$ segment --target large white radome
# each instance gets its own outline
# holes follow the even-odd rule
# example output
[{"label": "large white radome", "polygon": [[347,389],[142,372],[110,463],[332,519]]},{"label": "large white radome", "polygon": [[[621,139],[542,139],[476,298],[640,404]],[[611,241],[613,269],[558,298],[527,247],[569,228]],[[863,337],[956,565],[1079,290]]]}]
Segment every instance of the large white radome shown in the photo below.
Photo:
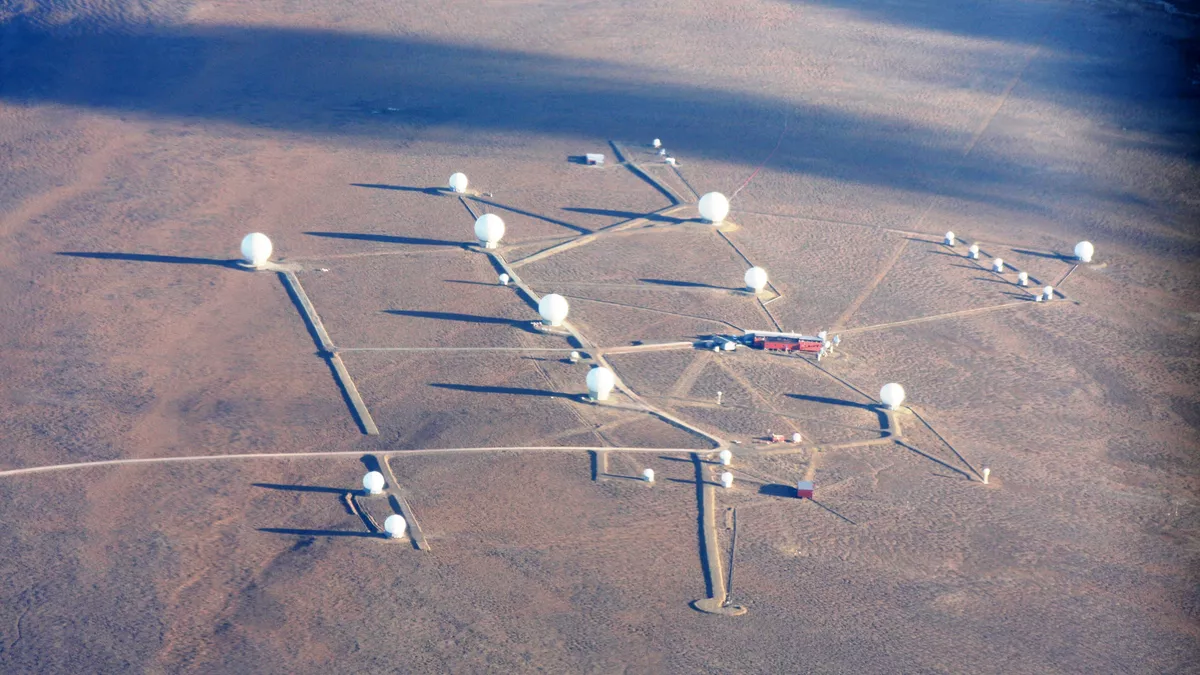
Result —
[{"label": "large white radome", "polygon": [[385,483],[384,475],[377,471],[371,471],[363,476],[363,488],[370,494],[376,495],[382,493]]},{"label": "large white radome", "polygon": [[590,370],[586,378],[586,382],[589,394],[594,399],[600,401],[607,400],[615,386],[615,376],[612,371],[604,367],[597,367]]},{"label": "large white radome", "polygon": [[712,223],[718,224],[724,221],[728,214],[730,207],[728,199],[722,194],[718,192],[710,192],[701,197],[698,204],[699,213],[703,219]]},{"label": "large white radome", "polygon": [[745,272],[744,279],[746,287],[750,290],[756,293],[761,293],[765,288],[768,282],[768,276],[766,271],[760,267],[752,267]]},{"label": "large white radome", "polygon": [[456,172],[449,177],[448,184],[449,188],[456,193],[465,193],[468,186],[468,179],[466,175],[460,172]]},{"label": "large white radome", "polygon": [[384,530],[390,538],[400,538],[404,537],[407,529],[407,523],[403,516],[394,513],[386,518],[384,524]]},{"label": "large white radome", "polygon": [[505,225],[503,221],[498,215],[488,213],[481,216],[476,220],[474,227],[474,231],[477,238],[487,248],[495,248],[505,233]]},{"label": "large white radome", "polygon": [[241,244],[241,252],[243,259],[246,263],[255,267],[260,267],[268,261],[273,251],[273,247],[269,238],[264,234],[256,232],[245,236]]},{"label": "large white radome", "polygon": [[561,326],[568,314],[569,310],[569,305],[566,299],[562,296],[558,294],[549,294],[542,297],[538,305],[538,310],[543,319],[552,326]]},{"label": "large white radome", "polygon": [[899,383],[888,383],[881,388],[880,395],[880,399],[890,410],[898,410],[904,401],[906,396],[904,388]]},{"label": "large white radome", "polygon": [[1080,241],[1074,248],[1075,257],[1081,262],[1086,263],[1091,263],[1094,253],[1094,245],[1087,241]]}]

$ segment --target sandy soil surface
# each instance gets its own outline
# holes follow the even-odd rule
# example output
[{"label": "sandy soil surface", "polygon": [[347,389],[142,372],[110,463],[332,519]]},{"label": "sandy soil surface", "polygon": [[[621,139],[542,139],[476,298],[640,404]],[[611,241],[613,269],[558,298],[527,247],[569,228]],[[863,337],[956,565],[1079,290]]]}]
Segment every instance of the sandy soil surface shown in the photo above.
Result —
[{"label": "sandy soil surface", "polygon": [[[0,7],[0,449],[0,672],[965,672],[998,673],[1191,672],[1198,661],[1200,339],[1200,168],[1196,161],[1196,3],[955,0],[551,3],[48,0]],[[840,351],[816,365],[746,350],[624,353],[607,357],[629,390],[604,407],[582,401],[587,365],[566,362],[567,339],[531,331],[536,312],[516,288],[496,286],[497,265],[472,245],[471,211],[499,213],[509,226],[500,253],[510,261],[712,190],[735,195],[729,228],[696,223],[694,206],[517,268],[534,292],[568,295],[573,325],[599,349],[766,328],[846,331]],[[277,274],[234,266],[239,238],[252,230],[270,234],[278,261],[295,269],[381,433],[363,435],[322,349]],[[373,533],[347,495],[384,453],[430,548]],[[696,465],[686,452],[622,452],[603,448],[710,448],[701,437],[636,409],[637,398],[732,443],[734,487],[716,490],[715,532],[704,532]],[[1079,239],[1096,243],[1096,261],[1076,268],[1049,305],[988,270],[992,256],[1057,286]],[[730,601],[750,610],[738,617],[703,614],[689,604],[711,593],[703,538],[715,535]],[[899,444],[873,397],[890,380],[908,389]],[[219,456],[219,459],[8,474],[3,471],[79,462]],[[739,290],[748,261],[766,267],[781,297],[764,304]],[[979,266],[938,243],[947,229],[984,247]],[[438,190],[454,170],[468,173],[474,197],[463,201]],[[616,163],[612,140],[626,145],[651,180]],[[805,444],[754,444],[766,431],[803,433]],[[645,147],[657,135],[680,162],[676,173]],[[567,451],[452,452],[454,448],[569,446]],[[377,521],[395,508],[386,497],[359,501]],[[816,500],[793,498],[796,479],[816,480]],[[610,156],[603,169],[577,161],[587,151]]]}]

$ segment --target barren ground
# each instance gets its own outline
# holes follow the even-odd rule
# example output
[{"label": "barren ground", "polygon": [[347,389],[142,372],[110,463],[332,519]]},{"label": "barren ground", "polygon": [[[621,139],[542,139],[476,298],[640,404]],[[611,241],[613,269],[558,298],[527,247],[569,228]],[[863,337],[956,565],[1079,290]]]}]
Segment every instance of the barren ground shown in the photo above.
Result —
[{"label": "barren ground", "polygon": [[[1128,0],[628,2],[544,3],[53,0],[0,4],[0,442],[0,672],[964,672],[997,673],[1193,672],[1200,661],[1200,526],[1199,263],[1200,169],[1196,162],[1197,6]],[[497,263],[473,246],[470,211],[499,213],[508,227],[499,255],[511,262],[584,234],[596,239],[516,268],[533,292],[567,295],[572,325],[599,350],[769,328],[842,334],[842,348],[818,365],[750,350],[621,352],[605,357],[628,388],[605,407],[582,402],[587,365],[567,362],[573,340],[532,330],[536,312],[516,288],[496,285]],[[310,297],[380,433],[365,436],[319,345],[278,275],[233,266],[241,236],[265,231]],[[374,534],[345,498],[384,454],[428,544],[426,550]],[[731,443],[736,484],[716,492],[714,531],[699,517],[697,471],[709,471],[711,442],[636,408],[643,402]],[[689,604],[714,592],[705,570],[716,561],[742,617],[703,614]],[[736,196],[727,227],[703,225],[689,201],[712,189]],[[989,268],[994,256],[1064,294],[1047,305]],[[887,417],[872,397],[886,381],[904,383],[911,408]],[[739,288],[748,261],[768,269],[774,290],[759,301]],[[985,250],[977,264],[938,243],[947,229]],[[461,200],[437,190],[454,170],[468,173],[474,197]],[[1081,238],[1096,243],[1096,261],[1076,268],[1064,257]],[[358,497],[357,506],[379,521],[395,508],[386,497]],[[686,204],[623,232],[605,229],[671,206],[671,192]],[[680,162],[676,173],[644,146],[657,135]],[[803,446],[758,444],[767,431],[803,434]],[[29,473],[11,471],[108,460],[153,460]],[[816,500],[793,499],[796,479],[816,480]],[[615,161],[617,141],[651,178]],[[609,155],[603,169],[577,162],[588,151]],[[701,542],[715,534],[719,561],[708,559]],[[459,452],[461,448],[566,448]]]}]

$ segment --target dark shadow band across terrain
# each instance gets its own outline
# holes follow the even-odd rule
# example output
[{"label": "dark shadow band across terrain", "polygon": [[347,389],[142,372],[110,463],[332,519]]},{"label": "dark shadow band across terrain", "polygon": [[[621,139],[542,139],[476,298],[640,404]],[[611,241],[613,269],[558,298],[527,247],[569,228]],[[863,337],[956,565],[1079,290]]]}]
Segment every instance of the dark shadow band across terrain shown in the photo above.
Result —
[{"label": "dark shadow band across terrain", "polygon": [[[411,35],[395,36],[274,26],[203,24],[149,25],[59,29],[17,18],[6,23],[0,48],[0,101],[22,105],[52,104],[144,117],[213,122],[357,142],[394,141],[431,126],[501,132],[529,132],[569,138],[631,138],[670,119],[673,145],[693,156],[752,166],[761,161],[764,150],[776,144],[782,119],[807,132],[789,136],[771,161],[772,170],[801,173],[837,181],[977,201],[1028,212],[1042,212],[1045,207],[1025,195],[1047,193],[1091,199],[1121,199],[1113,187],[1067,176],[1060,179],[1035,170],[1024,155],[993,154],[975,159],[970,171],[960,171],[966,137],[948,133],[939,125],[918,125],[886,115],[858,112],[773,93],[751,93],[673,80],[668,73],[632,71],[621,63],[446,42]],[[1057,96],[1075,81],[1076,60],[1041,56],[1041,68],[1054,70],[1053,86],[1037,92],[1026,86],[1026,96]],[[1175,238],[1164,235],[1155,244],[1173,249]],[[1110,238],[1128,235],[1105,231]]]}]

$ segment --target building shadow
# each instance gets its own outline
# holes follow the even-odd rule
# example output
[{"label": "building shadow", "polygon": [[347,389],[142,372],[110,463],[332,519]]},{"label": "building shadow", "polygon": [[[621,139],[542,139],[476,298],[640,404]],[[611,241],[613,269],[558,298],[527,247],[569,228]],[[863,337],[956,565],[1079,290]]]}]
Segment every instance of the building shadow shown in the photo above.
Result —
[{"label": "building shadow", "polygon": [[771,483],[760,486],[758,494],[774,497],[784,497],[797,498],[797,491],[796,487],[778,483]]},{"label": "building shadow", "polygon": [[459,322],[486,325],[505,325],[521,329],[527,332],[535,333],[530,320],[515,320],[503,318],[459,313],[416,310],[384,310],[385,313],[397,316]]},{"label": "building shadow", "polygon": [[501,394],[550,398],[575,399],[575,395],[529,388],[492,386],[445,383],[430,383],[429,386],[444,389],[476,393]]},{"label": "building shadow", "polygon": [[714,290],[726,291],[735,290],[741,290],[732,288],[713,285],[700,282],[695,282],[661,279],[641,278],[637,281],[644,283],[656,285],[684,288],[690,288]]},{"label": "building shadow", "polygon": [[466,242],[403,236],[363,233],[319,232],[312,231],[303,233],[312,236],[340,239],[377,242],[402,245],[437,246],[464,248],[468,246]]},{"label": "building shadow", "polygon": [[572,164],[581,165],[587,165],[587,160],[586,155],[570,155],[567,159],[568,163]]},{"label": "building shadow", "polygon": [[261,483],[253,483],[252,486],[267,489],[285,491],[320,493],[336,494],[340,495],[350,492],[355,492],[354,488],[342,488],[319,486]]},{"label": "building shadow", "polygon": [[320,537],[346,537],[369,538],[377,538],[381,536],[375,533],[355,531],[312,529],[282,528],[257,528],[258,531],[269,533],[299,536]]},{"label": "building shadow", "polygon": [[448,194],[447,189],[431,187],[403,186],[384,184],[351,183],[350,185],[355,187],[410,192],[416,192],[436,196]]},{"label": "building shadow", "polygon": [[237,264],[238,260],[228,260],[194,257],[189,257],[149,254],[106,252],[57,252],[57,255],[71,257],[106,260],[113,260],[137,262],[147,262],[173,264],[204,265],[241,269]]}]

